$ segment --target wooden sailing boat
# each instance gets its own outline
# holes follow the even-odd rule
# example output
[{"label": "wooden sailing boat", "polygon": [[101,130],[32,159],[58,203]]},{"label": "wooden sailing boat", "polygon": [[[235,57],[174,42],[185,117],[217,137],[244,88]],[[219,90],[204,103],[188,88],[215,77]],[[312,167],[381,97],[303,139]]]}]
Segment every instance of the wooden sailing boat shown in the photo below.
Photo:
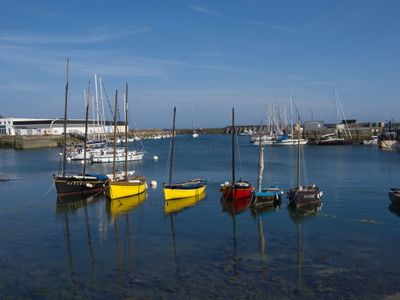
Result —
[{"label": "wooden sailing boat", "polygon": [[220,190],[222,194],[223,199],[237,200],[243,198],[247,198],[253,196],[254,188],[249,182],[241,180],[237,181],[235,179],[235,156],[236,146],[235,139],[236,135],[235,118],[234,108],[232,108],[232,132],[231,137],[232,135],[232,181],[221,184]]},{"label": "wooden sailing boat", "polygon": [[204,178],[195,179],[188,181],[177,183],[172,183],[172,174],[173,160],[175,137],[176,136],[175,127],[176,107],[174,107],[173,116],[173,124],[171,145],[171,149],[169,171],[169,178],[168,183],[163,185],[164,193],[164,199],[166,200],[177,199],[196,196],[201,194],[205,191],[207,180],[203,179]]},{"label": "wooden sailing boat", "polygon": [[319,187],[313,184],[306,186],[302,186],[300,183],[300,122],[298,122],[296,126],[298,138],[297,153],[297,187],[293,188],[288,191],[288,198],[289,202],[288,205],[297,208],[306,208],[304,207],[319,205],[321,202],[320,198],[321,198],[323,194]]},{"label": "wooden sailing boat", "polygon": [[[103,191],[108,184],[109,180],[106,176],[98,174],[86,174],[86,151],[84,156],[83,171],[81,174],[66,174],[66,154],[67,150],[66,147],[67,125],[68,90],[69,68],[69,61],[67,58],[67,77],[65,89],[64,110],[63,154],[62,161],[61,174],[56,175],[52,174],[58,197],[63,197],[81,195],[92,195]],[[86,113],[85,136],[85,149],[86,149],[89,103],[90,102],[86,101]]]},{"label": "wooden sailing boat", "polygon": [[252,206],[277,205],[281,201],[281,197],[283,193],[282,189],[278,185],[274,185],[267,188],[262,189],[262,182],[264,167],[264,146],[261,141],[261,137],[260,135],[259,146],[259,153],[258,174],[257,189],[254,193],[254,196],[252,202]]},{"label": "wooden sailing boat", "polygon": [[[127,163],[128,159],[128,143],[125,143],[125,173],[122,180],[120,176],[116,176],[115,163],[116,147],[116,143],[114,143],[113,175],[110,183],[107,188],[106,192],[107,196],[111,199],[116,199],[140,194],[145,192],[147,188],[146,179],[144,176],[135,176],[129,175]],[[128,86],[126,83],[125,104],[125,138],[127,141],[128,131]],[[116,140],[116,136],[118,101],[118,91],[116,91],[115,99],[114,122],[114,141]]]}]

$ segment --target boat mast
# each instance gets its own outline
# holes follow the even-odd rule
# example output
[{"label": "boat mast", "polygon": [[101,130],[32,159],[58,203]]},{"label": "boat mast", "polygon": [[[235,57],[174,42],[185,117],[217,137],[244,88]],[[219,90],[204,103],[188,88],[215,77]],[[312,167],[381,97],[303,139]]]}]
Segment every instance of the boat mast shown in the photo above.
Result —
[{"label": "boat mast", "polygon": [[126,82],[125,95],[125,175],[126,181],[128,178],[128,163],[127,165],[128,157],[128,85]]},{"label": "boat mast", "polygon": [[[86,165],[87,151],[87,147],[88,123],[89,105],[89,97],[85,95],[86,112],[85,119],[85,136],[83,152],[84,151],[83,170],[83,174],[81,175],[85,176],[86,172]],[[89,95],[90,87],[90,83],[89,81],[88,93]]]},{"label": "boat mast", "polygon": [[113,148],[113,166],[112,170],[113,174],[113,180],[115,180],[115,170],[116,152],[116,138],[117,120],[117,112],[118,108],[117,104],[118,100],[118,90],[116,90],[115,97],[115,101],[114,118],[114,128],[113,137],[114,141]]},{"label": "boat mast", "polygon": [[297,138],[298,136],[297,143],[297,187],[300,188],[300,120],[298,115],[298,121],[296,125],[297,133]]},{"label": "boat mast", "polygon": [[171,183],[172,179],[172,175],[173,157],[174,150],[175,134],[175,123],[176,111],[176,107],[174,107],[173,116],[173,122],[172,133],[171,150],[170,160],[169,173],[169,186]]},{"label": "boat mast", "polygon": [[62,173],[62,177],[65,177],[66,165],[66,147],[67,131],[66,133],[67,125],[67,108],[68,94],[68,90],[69,70],[69,58],[67,58],[67,63],[66,78],[64,106],[64,112],[63,139],[63,154]]},{"label": "boat mast", "polygon": [[[258,172],[257,191],[260,192],[261,192],[262,188],[262,180],[264,165],[264,145],[263,147],[262,142],[261,133],[259,136],[259,159]],[[261,124],[260,127],[262,126]]]},{"label": "boat mast", "polygon": [[235,120],[234,109],[232,106],[232,135],[231,133],[232,141],[232,184],[236,183],[235,182],[235,130],[236,132],[235,124]]}]

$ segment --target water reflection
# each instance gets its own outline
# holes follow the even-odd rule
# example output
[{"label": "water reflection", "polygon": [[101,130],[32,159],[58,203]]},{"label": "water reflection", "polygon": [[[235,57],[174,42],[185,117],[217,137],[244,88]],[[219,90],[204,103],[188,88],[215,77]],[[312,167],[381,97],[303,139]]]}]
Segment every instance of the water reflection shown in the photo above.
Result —
[{"label": "water reflection", "polygon": [[[106,209],[111,224],[113,224],[115,243],[115,257],[117,276],[120,288],[122,289],[119,291],[123,293],[128,286],[127,282],[133,277],[133,270],[134,246],[132,241],[131,224],[131,213],[142,205],[147,198],[147,194],[145,191],[144,193],[122,198],[112,200],[108,199],[106,201]],[[140,231],[141,217],[138,220],[139,231]],[[127,248],[124,248],[125,244]]]},{"label": "water reflection", "polygon": [[56,215],[62,215],[63,217],[64,238],[66,247],[67,255],[68,266],[71,282],[72,288],[71,292],[75,298],[78,294],[78,288],[76,273],[74,268],[73,259],[73,255],[71,243],[71,237],[69,221],[68,217],[69,213],[75,213],[82,208],[84,209],[85,222],[87,243],[91,264],[92,276],[95,281],[96,279],[96,262],[95,253],[93,247],[92,237],[90,225],[89,216],[87,208],[88,205],[96,202],[102,197],[99,195],[95,196],[86,197],[78,196],[72,196],[57,198]]},{"label": "water reflection", "polygon": [[127,197],[116,199],[112,199],[114,200],[107,199],[106,204],[106,208],[107,212],[109,215],[111,220],[114,220],[119,215],[123,213],[127,213],[134,210],[136,208],[140,206],[147,198],[147,192]]},{"label": "water reflection", "polygon": [[272,205],[264,206],[253,207],[252,206],[251,211],[252,216],[256,219],[257,223],[258,236],[259,242],[259,247],[260,255],[262,260],[265,261],[266,255],[265,256],[266,241],[263,224],[262,217],[264,215],[275,212],[279,209],[280,205],[281,204],[277,204],[277,205],[270,206]]},{"label": "water reflection", "polygon": [[322,208],[322,204],[317,205],[312,205],[297,209],[293,207],[288,207],[289,216],[291,220],[295,223],[296,227],[297,239],[297,280],[295,293],[298,296],[302,296],[302,294],[305,290],[303,279],[303,253],[302,249],[303,249],[302,245],[303,243],[301,235],[301,224],[317,214]]},{"label": "water reflection", "polygon": [[172,244],[173,259],[175,268],[176,277],[179,278],[180,271],[177,254],[175,227],[174,220],[174,216],[188,208],[196,205],[205,198],[206,194],[205,192],[201,194],[191,197],[184,198],[164,201],[164,214],[169,217],[170,228],[171,232]]},{"label": "water reflection", "polygon": [[400,217],[400,204],[395,203],[391,203],[388,208],[390,212],[391,212],[399,217]]},{"label": "water reflection", "polygon": [[232,218],[232,231],[233,249],[232,258],[233,268],[234,274],[237,274],[237,266],[239,259],[237,255],[237,250],[236,227],[236,215],[241,213],[245,211],[249,206],[251,202],[252,198],[251,197],[236,199],[226,199],[225,200],[223,196],[221,199],[221,203],[223,211],[228,213]]}]

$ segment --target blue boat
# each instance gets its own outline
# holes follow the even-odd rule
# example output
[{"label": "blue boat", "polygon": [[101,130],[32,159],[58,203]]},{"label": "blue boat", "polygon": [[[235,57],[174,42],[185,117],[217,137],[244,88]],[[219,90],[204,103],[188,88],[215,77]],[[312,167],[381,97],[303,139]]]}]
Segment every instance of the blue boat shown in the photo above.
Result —
[{"label": "blue boat", "polygon": [[277,185],[273,185],[266,188],[262,188],[262,180],[264,168],[264,146],[259,142],[259,158],[258,175],[257,188],[253,195],[252,204],[251,202],[252,207],[269,206],[277,206],[280,204],[281,198],[284,193],[282,189]]}]

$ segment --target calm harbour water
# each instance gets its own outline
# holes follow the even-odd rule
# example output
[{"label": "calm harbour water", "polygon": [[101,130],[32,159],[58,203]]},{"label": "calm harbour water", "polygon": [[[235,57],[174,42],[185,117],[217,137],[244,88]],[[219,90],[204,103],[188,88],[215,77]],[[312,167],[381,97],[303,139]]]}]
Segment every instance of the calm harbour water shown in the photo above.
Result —
[{"label": "calm harbour water", "polygon": [[[174,177],[176,181],[201,177],[208,178],[206,197],[195,205],[171,214],[164,210],[162,182],[166,181],[169,140],[148,140],[143,142],[147,153],[143,161],[132,165],[137,171],[141,168],[147,178],[158,182],[158,189],[149,189],[146,198],[139,203],[110,202],[103,195],[69,206],[57,206],[51,175],[59,170],[59,149],[46,149],[26,151],[0,150],[0,174],[16,180],[0,182],[0,298],[21,299],[87,298],[108,299],[133,298],[237,298],[372,299],[380,299],[400,293],[399,281],[400,267],[399,255],[400,211],[391,209],[387,192],[391,186],[400,186],[400,153],[396,151],[382,151],[374,146],[305,146],[306,178],[320,186],[324,193],[322,210],[314,216],[294,218],[286,208],[286,194],[279,209],[257,214],[248,209],[233,217],[223,210],[220,200],[219,185],[231,179],[230,137],[223,135],[203,135],[196,139],[186,136],[178,136],[176,143]],[[279,184],[286,190],[295,184],[296,163],[295,147],[266,147],[267,182]],[[239,137],[241,163],[237,165],[237,176],[256,183],[258,148],[250,144],[247,137]],[[91,165],[88,171],[107,172],[111,170],[111,165]],[[68,170],[81,170],[80,163],[68,162]],[[153,160],[153,155],[160,156],[158,161]]]}]

